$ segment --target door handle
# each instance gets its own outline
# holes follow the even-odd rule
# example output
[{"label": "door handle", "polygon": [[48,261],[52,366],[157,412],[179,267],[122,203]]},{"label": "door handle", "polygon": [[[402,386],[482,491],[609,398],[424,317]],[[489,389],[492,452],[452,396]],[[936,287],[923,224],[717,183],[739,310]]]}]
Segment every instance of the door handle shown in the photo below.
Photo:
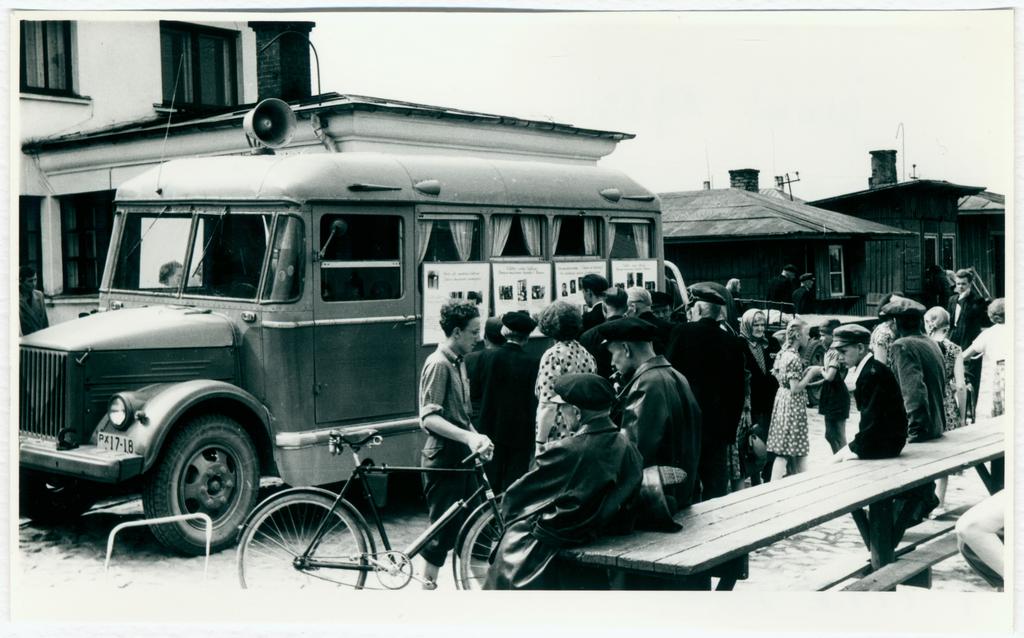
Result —
[{"label": "door handle", "polygon": [[240,316],[242,320],[248,323],[252,323],[256,321],[256,314],[251,311],[243,311]]},{"label": "door handle", "polygon": [[418,318],[414,315],[404,316],[401,325],[406,326],[413,326],[417,324]]}]

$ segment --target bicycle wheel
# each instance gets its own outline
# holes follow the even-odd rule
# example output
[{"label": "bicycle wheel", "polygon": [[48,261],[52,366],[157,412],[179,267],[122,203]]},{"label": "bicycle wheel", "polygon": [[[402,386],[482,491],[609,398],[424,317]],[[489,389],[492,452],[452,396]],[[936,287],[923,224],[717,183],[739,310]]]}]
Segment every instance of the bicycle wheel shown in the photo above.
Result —
[{"label": "bicycle wheel", "polygon": [[465,531],[461,544],[455,549],[455,578],[457,588],[461,590],[481,589],[485,580],[490,563],[489,559],[492,551],[500,540],[504,531],[503,522],[495,514],[493,508],[486,504],[480,508],[467,520],[464,526]]},{"label": "bicycle wheel", "polygon": [[[331,512],[334,501],[333,495],[306,490],[291,493],[285,492],[261,505],[254,513],[241,535],[237,553],[237,563],[240,585],[244,588],[286,589],[291,588],[362,588],[366,579],[369,552],[373,552],[373,543],[365,523],[348,501],[343,501]],[[304,567],[296,561],[312,543],[317,530],[330,513],[324,532],[310,555],[311,559],[345,564],[349,568]]]}]

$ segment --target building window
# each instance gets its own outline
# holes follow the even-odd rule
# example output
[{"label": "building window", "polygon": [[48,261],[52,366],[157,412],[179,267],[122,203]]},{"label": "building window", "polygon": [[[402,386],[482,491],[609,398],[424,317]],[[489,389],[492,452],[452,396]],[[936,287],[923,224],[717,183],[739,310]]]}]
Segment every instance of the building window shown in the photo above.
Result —
[{"label": "building window", "polygon": [[651,224],[643,220],[628,221],[624,220],[613,220],[611,226],[612,230],[611,253],[610,257],[614,259],[619,258],[648,258],[652,257],[651,234]]},{"label": "building window", "polygon": [[601,252],[600,238],[601,234],[601,220],[595,217],[569,216],[556,215],[553,219],[552,232],[553,255],[558,256],[599,256]]},{"label": "building window", "polygon": [[74,94],[72,76],[71,21],[21,21],[20,26],[21,41],[20,82],[22,91],[26,92],[70,95]]},{"label": "building window", "polygon": [[236,62],[236,52],[237,32],[176,22],[161,22],[161,61],[164,105],[188,108],[213,108],[237,105],[238,101]]},{"label": "building window", "polygon": [[829,245],[829,294],[833,297],[838,297],[845,296],[845,275],[843,247],[840,245]]},{"label": "building window", "polygon": [[419,262],[457,262],[480,261],[481,242],[480,221],[476,216],[467,216],[422,217],[417,224],[417,253]]},{"label": "building window", "polygon": [[403,296],[401,251],[402,241],[402,220],[399,216],[379,215],[323,215],[320,226],[321,248],[321,296],[326,301],[353,301],[398,299]]},{"label": "building window", "polygon": [[956,240],[956,236],[952,234],[944,234],[942,237],[942,260],[941,264],[944,270],[956,270],[955,248]]},{"label": "building window", "polygon": [[37,288],[43,291],[43,272],[42,265],[40,219],[42,197],[23,196],[19,197],[19,266],[32,266],[37,274]]},{"label": "building window", "polygon": [[536,215],[491,215],[491,255],[495,257],[526,257],[539,258],[543,257],[543,240],[544,218]]},{"label": "building window", "polygon": [[114,191],[103,191],[60,198],[62,233],[64,294],[92,294],[98,291],[110,241]]},{"label": "building window", "polygon": [[924,260],[926,267],[933,264],[938,265],[942,262],[939,253],[939,246],[937,234],[925,234],[924,239]]}]

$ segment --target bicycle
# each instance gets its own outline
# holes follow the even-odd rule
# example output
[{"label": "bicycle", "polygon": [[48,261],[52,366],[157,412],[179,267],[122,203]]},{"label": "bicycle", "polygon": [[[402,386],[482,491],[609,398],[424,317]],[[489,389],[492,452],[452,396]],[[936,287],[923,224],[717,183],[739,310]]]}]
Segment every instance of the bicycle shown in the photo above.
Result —
[{"label": "bicycle", "polygon": [[[323,584],[356,589],[366,588],[367,573],[373,572],[383,589],[401,589],[413,580],[424,581],[415,575],[411,561],[436,534],[481,498],[482,502],[469,514],[459,531],[454,550],[453,570],[458,589],[479,589],[485,578],[491,552],[501,538],[504,528],[499,506],[501,498],[493,493],[478,455],[474,453],[462,461],[462,465],[472,462],[472,468],[425,468],[364,464],[359,457],[360,448],[380,445],[384,439],[373,429],[344,433],[333,431],[327,436],[331,455],[343,454],[345,446],[351,450],[355,467],[339,493],[313,487],[290,488],[269,497],[259,504],[240,527],[236,560],[241,588],[266,586],[278,590],[290,576],[304,586]],[[478,485],[472,495],[455,503],[403,550],[392,549],[367,475],[386,475],[411,472],[473,473]],[[383,546],[379,553],[370,526],[358,509],[345,499],[349,488],[359,484]]]}]

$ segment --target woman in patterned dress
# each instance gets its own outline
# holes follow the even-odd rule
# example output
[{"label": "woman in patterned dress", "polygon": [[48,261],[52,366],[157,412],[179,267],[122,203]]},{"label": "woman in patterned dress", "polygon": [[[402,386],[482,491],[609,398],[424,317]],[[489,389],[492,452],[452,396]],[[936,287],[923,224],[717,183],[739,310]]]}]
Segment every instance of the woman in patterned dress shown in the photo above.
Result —
[{"label": "woman in patterned dress", "polygon": [[[869,344],[870,349],[874,358],[880,363],[889,367],[889,350],[896,337],[891,319],[879,312],[880,322],[876,325],[872,331]],[[878,305],[879,309],[885,306],[895,297],[900,297],[904,295],[900,292],[893,292],[882,297]]]},{"label": "woman in patterned dress", "polygon": [[779,381],[780,386],[775,398],[767,444],[768,451],[776,455],[772,468],[771,480],[775,481],[787,475],[787,469],[791,468],[790,474],[803,472],[806,468],[806,458],[809,448],[806,386],[814,379],[821,376],[821,368],[817,366],[805,367],[799,351],[806,346],[809,336],[809,327],[801,318],[794,318],[786,327],[784,345],[773,366],[773,373]]},{"label": "woman in patterned dress", "polygon": [[[554,384],[563,375],[573,373],[596,373],[597,367],[594,357],[576,340],[582,326],[582,314],[580,308],[565,301],[558,300],[542,311],[538,319],[538,327],[543,334],[555,340],[552,345],[542,356],[534,392],[538,399],[535,442],[539,452],[544,443],[572,435],[560,411],[559,404],[552,401],[555,396]],[[570,405],[560,409],[573,409]]]},{"label": "woman in patterned dress", "polygon": [[950,319],[948,311],[939,305],[928,310],[924,316],[925,330],[928,336],[936,342],[942,352],[946,382],[944,403],[946,422],[944,430],[948,431],[966,424],[966,384],[963,362],[960,358],[962,349],[948,338]]}]

